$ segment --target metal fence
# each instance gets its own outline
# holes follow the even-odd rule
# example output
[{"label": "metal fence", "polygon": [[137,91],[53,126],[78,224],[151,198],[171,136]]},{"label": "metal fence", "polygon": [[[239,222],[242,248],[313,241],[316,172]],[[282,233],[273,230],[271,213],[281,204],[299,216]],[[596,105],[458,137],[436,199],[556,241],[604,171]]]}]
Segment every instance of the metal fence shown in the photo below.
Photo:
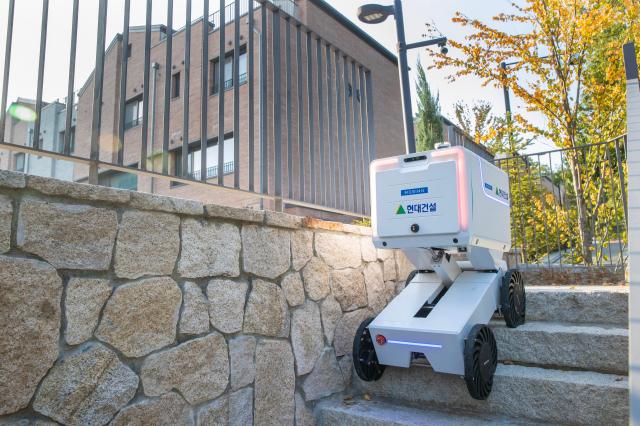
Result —
[{"label": "metal fence", "polygon": [[[368,165],[375,151],[375,142],[371,72],[366,67],[315,33],[298,20],[298,6],[291,0],[240,0],[226,6],[225,1],[204,1],[202,13],[209,27],[198,41],[192,37],[192,28],[205,23],[201,18],[192,22],[191,0],[187,0],[185,28],[173,30],[174,0],[163,0],[168,17],[159,39],[154,35],[159,25],[152,25],[153,0],[145,0],[145,24],[132,32],[130,23],[132,0],[124,0],[122,31],[110,44],[106,41],[107,0],[99,0],[94,71],[79,91],[78,104],[74,103],[79,8],[84,4],[78,0],[73,0],[73,13],[70,28],[58,27],[56,31],[70,31],[69,81],[66,90],[66,108],[60,134],[62,152],[57,152],[48,141],[51,134],[43,117],[43,88],[49,17],[49,0],[41,0],[42,15],[39,51],[33,56],[38,58],[37,96],[31,108],[35,118],[30,126],[36,136],[31,147],[12,134],[5,134],[6,122],[14,119],[6,113],[9,77],[15,71],[11,66],[11,48],[20,49],[19,40],[12,40],[14,25],[28,25],[14,21],[15,0],[8,0],[8,19],[0,121],[0,148],[73,163],[73,169],[67,173],[71,179],[98,184],[100,174],[107,171],[129,173],[148,178],[163,178],[167,181],[212,187],[282,204],[319,209],[352,216],[364,216],[370,213]],[[220,58],[216,66],[209,54],[209,43],[217,44]],[[142,32],[144,36],[143,48],[125,50]],[[191,67],[192,52],[201,55],[201,66],[197,71]],[[225,89],[213,94],[209,88],[213,77]],[[200,151],[198,168],[189,163],[195,149]],[[217,145],[217,158],[206,158],[210,145]],[[152,60],[152,50],[162,49],[163,61]],[[230,133],[233,137],[233,154],[224,151]],[[231,56],[232,78],[226,75],[226,56]],[[120,58],[116,69],[106,69],[112,61],[110,54]],[[184,49],[184,55],[177,64],[174,58],[175,49]],[[104,88],[115,80],[115,96]],[[220,6],[214,13],[210,13],[210,3]],[[140,81],[132,86],[131,77],[140,76]],[[80,114],[87,109],[91,111],[88,119]],[[131,60],[130,55],[141,55],[140,60]],[[225,22],[226,31],[220,31],[220,22]],[[231,112],[225,99],[232,99]],[[226,170],[220,174],[208,170]],[[139,8],[143,2],[132,2]],[[74,151],[71,143],[75,133]],[[57,64],[66,62],[58,57]]]},{"label": "metal fence", "polygon": [[[300,20],[297,4],[292,0],[267,0],[288,15],[296,19]],[[235,2],[226,5],[224,14],[225,18],[225,24],[229,24],[235,20],[236,14]],[[212,25],[210,31],[213,31],[219,28],[220,24],[220,11],[218,10],[209,16],[209,21]],[[249,1],[239,1],[239,11],[238,16],[243,17],[249,13]],[[256,10],[262,5],[258,0],[253,0],[253,9]]]},{"label": "metal fence", "polygon": [[516,264],[538,265],[562,268],[566,266],[581,265],[607,267],[624,270],[628,256],[627,223],[627,207],[626,138],[622,136],[611,141],[526,155],[521,155],[495,160],[495,164],[509,173],[511,201],[512,256]]}]

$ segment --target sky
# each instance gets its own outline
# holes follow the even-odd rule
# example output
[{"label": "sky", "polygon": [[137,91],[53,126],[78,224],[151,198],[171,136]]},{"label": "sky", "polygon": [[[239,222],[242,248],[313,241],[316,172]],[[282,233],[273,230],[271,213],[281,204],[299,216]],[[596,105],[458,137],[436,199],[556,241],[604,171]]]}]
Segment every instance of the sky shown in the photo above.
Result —
[{"label": "sky", "polygon": [[[407,42],[422,41],[426,23],[433,23],[443,35],[460,41],[466,34],[465,30],[450,20],[456,11],[462,11],[465,15],[488,22],[496,13],[511,10],[511,0],[403,0]],[[8,100],[15,100],[18,96],[36,99],[37,70],[42,10],[42,0],[17,0],[16,5]],[[72,0],[50,0],[43,100],[50,101],[57,99],[64,100],[68,78],[68,66]],[[427,70],[427,77],[433,91],[438,93],[443,114],[454,121],[454,104],[460,100],[470,105],[480,100],[490,102],[496,115],[504,115],[503,89],[483,85],[476,77],[465,77],[452,83],[446,79],[452,70]],[[85,82],[95,63],[95,44],[97,25],[98,0],[81,0],[79,19],[77,61],[75,85],[76,90]],[[376,25],[367,25],[357,20],[357,7],[373,0],[326,0],[336,9],[359,26],[392,52],[396,51],[395,22],[391,19]],[[122,15],[124,0],[109,0],[107,24],[107,43],[122,29]],[[8,1],[0,1],[0,71],[4,65]],[[143,0],[131,0],[131,25],[143,25],[145,9]],[[179,28],[185,24],[185,0],[174,0],[174,27]],[[154,1],[153,24],[166,24],[166,1]],[[426,67],[432,63],[424,49],[417,49],[409,52],[409,64],[414,68],[419,57]],[[549,150],[552,146],[548,141],[539,141],[526,151],[531,152]],[[202,0],[193,0],[192,20],[200,17],[202,9]],[[512,109],[522,112],[522,103],[512,97]],[[544,123],[542,117],[523,112],[538,124]],[[415,102],[415,74],[411,75],[414,106]],[[211,0],[211,11],[218,9],[216,0]],[[450,49],[450,54],[457,54]]]}]

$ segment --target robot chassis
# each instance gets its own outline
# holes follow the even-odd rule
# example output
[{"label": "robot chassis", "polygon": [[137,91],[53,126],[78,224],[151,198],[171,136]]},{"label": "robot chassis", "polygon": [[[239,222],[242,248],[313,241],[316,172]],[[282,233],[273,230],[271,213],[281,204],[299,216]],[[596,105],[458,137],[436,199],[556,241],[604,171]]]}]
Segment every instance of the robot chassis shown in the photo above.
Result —
[{"label": "robot chassis", "polygon": [[522,275],[516,270],[509,270],[502,257],[510,248],[510,208],[508,176],[501,170],[465,148],[444,146],[432,151],[376,160],[370,165],[373,243],[380,249],[400,249],[416,268],[406,280],[406,287],[380,314],[363,322],[356,333],[353,346],[353,361],[356,372],[363,381],[379,380],[387,365],[408,368],[414,363],[428,363],[435,371],[463,376],[470,394],[475,399],[484,400],[490,395],[497,362],[497,346],[493,333],[487,324],[496,311],[502,315],[507,326],[513,328],[524,323],[526,302]]}]

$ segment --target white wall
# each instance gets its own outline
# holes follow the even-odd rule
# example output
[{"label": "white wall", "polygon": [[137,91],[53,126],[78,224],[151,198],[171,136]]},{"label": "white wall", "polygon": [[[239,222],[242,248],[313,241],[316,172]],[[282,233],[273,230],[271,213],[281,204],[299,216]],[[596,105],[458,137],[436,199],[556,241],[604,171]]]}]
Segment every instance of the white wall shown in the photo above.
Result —
[{"label": "white wall", "polygon": [[627,136],[628,150],[627,154],[628,174],[628,192],[629,232],[628,236],[629,244],[630,293],[629,298],[629,358],[630,366],[629,370],[630,392],[630,424],[635,425],[640,425],[640,82],[638,78],[638,68],[635,59],[635,52],[627,52],[626,59],[634,59],[625,61],[627,69]]}]

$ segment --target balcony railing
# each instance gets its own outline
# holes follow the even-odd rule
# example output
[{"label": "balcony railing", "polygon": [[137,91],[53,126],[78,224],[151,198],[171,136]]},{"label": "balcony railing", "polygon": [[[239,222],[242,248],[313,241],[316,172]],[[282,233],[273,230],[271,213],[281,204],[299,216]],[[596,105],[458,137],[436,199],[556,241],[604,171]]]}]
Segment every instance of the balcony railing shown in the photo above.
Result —
[{"label": "balcony railing", "polygon": [[[225,80],[224,85],[225,90],[229,90],[233,89],[234,84],[233,83],[233,78]],[[239,85],[245,84],[247,81],[247,73],[244,73],[239,75],[239,79],[238,84]]]},{"label": "balcony railing", "polygon": [[[213,166],[206,169],[206,179],[214,178],[218,176],[218,166]],[[223,175],[233,173],[235,163],[232,161],[224,163],[223,168]],[[200,170],[197,170],[189,174],[190,179],[200,180],[201,172]]]},{"label": "balcony railing", "polygon": [[[276,6],[290,16],[291,16],[299,20],[298,7],[293,0],[267,0]],[[235,2],[228,4],[225,8],[225,25],[235,20]],[[211,31],[217,30],[220,26],[220,11],[218,10],[209,16],[209,20],[212,25]],[[240,0],[239,10],[240,8],[240,18],[248,13],[250,0]],[[260,2],[253,0],[253,7],[255,11],[262,6]]]}]

